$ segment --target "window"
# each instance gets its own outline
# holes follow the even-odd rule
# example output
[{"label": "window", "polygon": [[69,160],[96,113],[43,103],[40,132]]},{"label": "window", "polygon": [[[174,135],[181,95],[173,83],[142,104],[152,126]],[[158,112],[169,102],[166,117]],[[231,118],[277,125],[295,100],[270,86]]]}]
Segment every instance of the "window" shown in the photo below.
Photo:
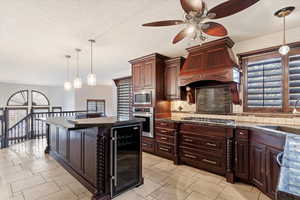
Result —
[{"label": "window", "polygon": [[[296,101],[300,98],[300,48],[292,48],[292,50],[288,56],[282,56],[277,52],[278,48],[257,51],[254,53],[239,54],[243,66],[244,78],[244,112],[290,112],[292,111]],[[300,107],[300,103],[297,107]]]},{"label": "window", "polygon": [[38,91],[32,90],[32,106],[49,106],[50,104],[48,98],[42,93]]},{"label": "window", "polygon": [[114,80],[117,87],[117,114],[118,118],[123,119],[129,119],[132,115],[132,78],[130,77],[124,77],[122,78],[116,79]]},{"label": "window", "polygon": [[103,113],[104,116],[105,114],[105,100],[95,99],[88,99],[87,102],[87,109],[88,113]]}]

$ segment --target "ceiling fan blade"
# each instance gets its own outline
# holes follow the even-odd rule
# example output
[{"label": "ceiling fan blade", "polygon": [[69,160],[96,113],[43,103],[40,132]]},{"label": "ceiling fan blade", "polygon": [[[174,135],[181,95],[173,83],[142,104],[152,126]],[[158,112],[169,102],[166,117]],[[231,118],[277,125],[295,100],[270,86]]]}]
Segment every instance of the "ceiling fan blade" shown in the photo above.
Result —
[{"label": "ceiling fan blade", "polygon": [[213,36],[222,37],[227,35],[228,33],[225,27],[222,25],[218,23],[212,22],[206,22],[208,23],[204,23],[201,28],[203,32],[209,35]]},{"label": "ceiling fan blade", "polygon": [[188,14],[192,11],[195,12],[201,12],[204,8],[205,6],[202,0],[180,0],[181,2],[182,7],[184,11]]},{"label": "ceiling fan blade", "polygon": [[229,16],[237,13],[253,5],[258,2],[260,1],[258,0],[229,0],[209,10],[208,13],[214,13],[217,15],[213,18],[216,19],[217,19]]},{"label": "ceiling fan blade", "polygon": [[189,33],[188,28],[186,28],[184,29],[177,34],[173,40],[173,44],[175,44],[182,40],[189,35]]},{"label": "ceiling fan blade", "polygon": [[179,25],[185,23],[184,21],[180,20],[167,20],[163,21],[160,21],[148,23],[141,25],[144,26],[164,26]]}]

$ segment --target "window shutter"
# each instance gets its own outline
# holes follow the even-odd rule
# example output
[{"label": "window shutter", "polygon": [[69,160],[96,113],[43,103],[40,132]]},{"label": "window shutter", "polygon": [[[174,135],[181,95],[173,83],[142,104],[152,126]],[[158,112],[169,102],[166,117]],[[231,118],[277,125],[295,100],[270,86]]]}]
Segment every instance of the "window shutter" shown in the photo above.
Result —
[{"label": "window shutter", "polygon": [[290,106],[294,106],[296,101],[300,98],[300,54],[296,54],[289,57],[289,102]]},{"label": "window shutter", "polygon": [[252,62],[248,62],[247,69],[247,87],[248,91],[247,96],[248,102],[247,100],[248,107],[265,108],[282,108],[282,68],[281,57],[266,59]]},{"label": "window shutter", "polygon": [[128,78],[119,80],[116,82],[117,86],[117,114],[120,119],[129,119],[132,115],[132,83],[131,78]]}]

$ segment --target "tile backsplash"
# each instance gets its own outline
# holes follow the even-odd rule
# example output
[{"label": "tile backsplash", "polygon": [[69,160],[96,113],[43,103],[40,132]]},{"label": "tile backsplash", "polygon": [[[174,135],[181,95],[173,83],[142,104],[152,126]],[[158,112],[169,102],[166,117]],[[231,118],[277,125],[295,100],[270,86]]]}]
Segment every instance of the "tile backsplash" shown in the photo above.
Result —
[{"label": "tile backsplash", "polygon": [[[185,112],[194,112],[192,113],[196,112],[196,104],[191,104],[191,105],[186,101],[172,101],[171,104],[171,110],[174,111],[179,111],[179,107],[182,107],[182,111]],[[233,113],[242,113],[242,106],[238,105],[233,105]]]},{"label": "tile backsplash", "polygon": [[[247,115],[242,115],[242,107],[240,106],[234,106],[233,109],[233,113],[236,115],[220,115],[204,114],[196,113],[196,105],[194,104],[190,105],[185,101],[172,101],[171,103],[172,117],[180,118],[183,117],[199,117],[212,118],[227,119],[231,119],[242,122],[246,122],[263,123],[267,124],[294,125],[300,126],[300,118],[299,116],[291,117],[267,117],[263,116]],[[182,112],[178,112],[179,110],[179,106],[183,107]]]}]

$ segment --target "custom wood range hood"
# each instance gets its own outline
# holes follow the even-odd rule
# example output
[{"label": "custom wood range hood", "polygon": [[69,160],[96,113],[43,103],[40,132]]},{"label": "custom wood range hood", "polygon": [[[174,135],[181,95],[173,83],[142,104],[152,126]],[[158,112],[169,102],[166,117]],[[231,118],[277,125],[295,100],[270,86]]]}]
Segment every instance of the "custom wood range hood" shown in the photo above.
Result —
[{"label": "custom wood range hood", "polygon": [[233,95],[233,103],[237,104],[241,104],[239,97],[238,88],[240,81],[240,68],[235,59],[233,52],[231,48],[234,46],[234,42],[228,37],[224,38],[186,49],[189,53],[189,54],[180,72],[179,77],[180,86],[189,86],[193,87],[202,86],[210,82],[218,83],[223,84],[231,84],[231,91]]}]

